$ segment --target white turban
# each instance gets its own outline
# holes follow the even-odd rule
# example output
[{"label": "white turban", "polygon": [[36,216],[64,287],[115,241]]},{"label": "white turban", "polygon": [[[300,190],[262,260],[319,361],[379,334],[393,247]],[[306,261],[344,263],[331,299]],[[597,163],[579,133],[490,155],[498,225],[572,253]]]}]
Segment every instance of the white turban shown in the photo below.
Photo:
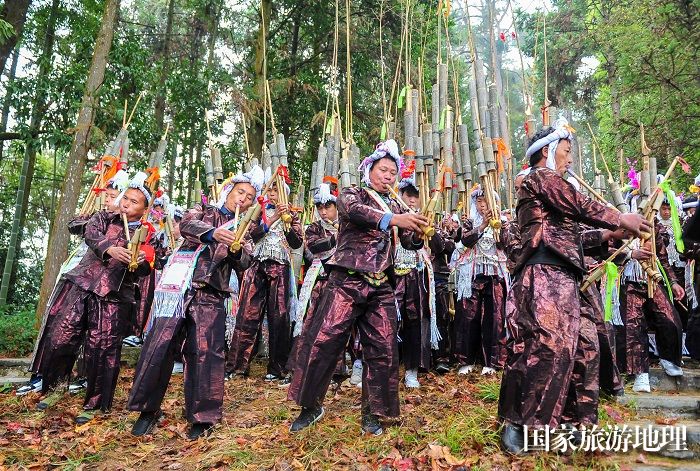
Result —
[{"label": "white turban", "polygon": [[562,117],[557,120],[554,124],[554,130],[549,134],[530,145],[526,152],[526,158],[530,158],[533,154],[547,146],[548,146],[548,154],[546,162],[546,167],[556,171],[555,155],[558,144],[561,139],[565,139],[570,140],[572,136],[572,132],[567,120]]},{"label": "white turban", "polygon": [[314,204],[325,204],[329,202],[336,203],[337,198],[332,194],[330,189],[330,185],[326,183],[320,183],[319,187],[314,195],[313,200]]},{"label": "white turban", "polygon": [[223,189],[215,206],[220,209],[223,207],[229,194],[237,183],[249,183],[255,188],[256,194],[259,196],[265,181],[265,176],[261,167],[257,165],[254,165],[249,172],[239,174],[232,178],[229,182],[225,184]]},{"label": "white turban", "polygon": [[395,140],[391,139],[379,143],[372,154],[371,154],[362,161],[358,168],[359,171],[363,172],[363,176],[362,180],[366,185],[370,185],[369,173],[372,166],[376,161],[389,156],[394,160],[397,166],[397,172],[401,170],[402,166],[402,160],[399,152],[398,145]]},{"label": "white turban", "polygon": [[141,172],[137,172],[134,176],[129,182],[127,188],[124,189],[115,200],[114,205],[118,206],[123,196],[128,189],[137,189],[141,191],[144,195],[146,199],[146,203],[150,204],[151,199],[151,195],[149,190],[145,186],[145,182],[148,177],[147,173]]}]

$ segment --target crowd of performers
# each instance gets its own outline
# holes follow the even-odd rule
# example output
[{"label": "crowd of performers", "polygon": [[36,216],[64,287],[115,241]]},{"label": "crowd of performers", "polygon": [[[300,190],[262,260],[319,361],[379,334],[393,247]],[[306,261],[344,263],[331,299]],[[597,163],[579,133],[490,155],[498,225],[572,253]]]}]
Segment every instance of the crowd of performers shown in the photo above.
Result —
[{"label": "crowd of performers", "polygon": [[[70,381],[70,392],[85,390],[84,411],[75,418],[80,425],[111,409],[119,375],[122,344],[142,346],[126,407],[140,413],[131,432],[138,436],[150,433],[162,415],[161,407],[172,374],[184,371],[185,412],[190,440],[207,435],[222,417],[225,381],[248,376],[254,356],[267,352],[266,382],[288,387],[288,398],[302,407],[290,428],[293,433],[310,426],[324,415],[323,401],[330,386],[347,380],[362,389],[361,431],[381,435],[384,420],[400,416],[399,388],[415,389],[434,374],[491,375],[503,371],[499,404],[504,448],[515,453],[523,450],[523,427],[589,426],[596,423],[599,395],[623,396],[626,379],[636,392],[649,392],[650,358],[658,358],[667,375],[682,376],[682,356],[700,357],[700,333],[696,278],[700,244],[681,238],[682,225],[695,211],[698,199],[691,195],[681,202],[669,191],[654,226],[635,211],[638,190],[627,191],[631,211],[624,214],[586,196],[565,174],[571,164],[571,129],[562,123],[536,132],[527,151],[530,166],[515,178],[517,205],[514,213],[493,214],[479,185],[472,189],[468,214],[447,214],[433,224],[420,212],[420,195],[412,165],[405,165],[396,141],[382,142],[361,164],[362,185],[339,189],[336,178],[326,177],[315,193],[313,221],[301,221],[299,212],[286,203],[290,182],[256,166],[224,181],[218,200],[183,211],[145,185],[142,172],[131,178],[121,169],[105,188],[104,208],[90,217],[75,218],[68,229],[83,241],[66,262],[48,304],[31,367],[32,379],[16,393],[41,392],[40,410],[54,406]],[[618,282],[608,275],[609,287],[595,283],[580,291],[585,275],[630,237],[640,237],[613,262],[621,272]],[[142,223],[156,228],[136,260],[127,245]],[[664,281],[650,291],[642,264],[654,255],[664,271]],[[304,276],[296,279],[293,252],[303,249]],[[245,228],[243,215],[260,204],[259,215]],[[169,216],[175,224],[168,234],[158,229]]]}]

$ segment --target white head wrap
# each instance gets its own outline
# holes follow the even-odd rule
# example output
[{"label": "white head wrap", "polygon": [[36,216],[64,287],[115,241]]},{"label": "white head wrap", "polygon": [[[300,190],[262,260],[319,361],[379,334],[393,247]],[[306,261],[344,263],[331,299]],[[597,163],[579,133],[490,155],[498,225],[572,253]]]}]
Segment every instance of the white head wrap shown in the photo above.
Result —
[{"label": "white head wrap", "polygon": [[168,195],[164,192],[163,193],[160,197],[156,197],[154,201],[154,206],[158,206],[159,205],[165,207],[163,208],[167,208],[170,203],[170,199]]},{"label": "white head wrap", "polygon": [[529,168],[524,169],[517,173],[515,178],[517,178],[521,176],[527,176],[529,175],[531,171],[531,167],[527,167]]},{"label": "white head wrap", "polygon": [[[477,199],[485,195],[480,185],[477,185],[475,189],[471,192],[470,217],[472,219],[474,227],[479,226],[483,223],[483,216],[479,212],[477,208]],[[500,198],[498,194],[494,193],[497,202],[500,202]]]},{"label": "white head wrap", "polygon": [[319,187],[314,195],[313,200],[314,204],[325,204],[329,202],[336,203],[337,198],[332,194],[330,189],[330,185],[326,183],[320,183]]},{"label": "white head wrap", "polygon": [[121,169],[116,172],[116,174],[107,182],[107,186],[118,190],[122,192],[128,187],[129,181],[129,175],[125,170]]},{"label": "white head wrap", "polygon": [[561,139],[565,139],[570,140],[572,136],[572,132],[567,120],[563,117],[555,121],[553,128],[555,129],[548,135],[538,140],[528,147],[526,154],[526,158],[530,158],[532,155],[546,146],[548,146],[548,154],[546,162],[546,167],[556,171],[555,155],[558,144]]},{"label": "white head wrap", "polygon": [[415,170],[411,175],[411,176],[406,178],[402,178],[398,185],[399,190],[402,190],[408,187],[412,187],[415,191],[419,191],[416,181],[416,177]]},{"label": "white head wrap", "polygon": [[696,200],[691,201],[683,202],[682,205],[683,210],[685,210],[695,208],[698,206],[698,201]]},{"label": "white head wrap", "polygon": [[184,212],[183,208],[176,205],[172,203],[171,203],[166,206],[166,211],[169,216],[174,219],[175,217],[182,219]]},{"label": "white head wrap", "polygon": [[249,172],[244,173],[240,173],[232,178],[229,182],[225,184],[218,200],[215,205],[217,208],[221,209],[224,205],[229,194],[237,183],[249,183],[255,188],[256,196],[259,196],[265,181],[265,175],[261,167],[257,165],[254,165]]},{"label": "white head wrap", "polygon": [[373,165],[376,161],[386,157],[391,157],[395,162],[397,166],[397,173],[402,169],[402,160],[399,152],[398,145],[395,140],[390,139],[379,143],[372,154],[371,154],[362,161],[358,168],[359,171],[363,172],[362,182],[369,186],[370,182],[369,173]]},{"label": "white head wrap", "polygon": [[146,199],[146,203],[150,204],[151,199],[151,195],[149,191],[145,186],[145,182],[148,177],[147,173],[141,172],[137,172],[134,176],[129,182],[127,188],[124,189],[115,200],[114,205],[118,206],[123,196],[127,190],[131,188],[140,190],[144,195]]}]

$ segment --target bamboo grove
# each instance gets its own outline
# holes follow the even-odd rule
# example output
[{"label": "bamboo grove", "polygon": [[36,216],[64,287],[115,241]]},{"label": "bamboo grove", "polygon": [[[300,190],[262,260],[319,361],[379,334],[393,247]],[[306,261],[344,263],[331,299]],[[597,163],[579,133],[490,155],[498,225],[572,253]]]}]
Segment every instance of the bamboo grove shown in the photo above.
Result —
[{"label": "bamboo grove", "polygon": [[[182,206],[213,197],[229,173],[256,162],[273,169],[288,165],[294,183],[291,205],[309,207],[309,196],[327,174],[337,176],[342,187],[360,183],[357,165],[379,140],[396,137],[416,172],[423,197],[421,207],[432,217],[446,211],[468,212],[470,188],[478,182],[485,188],[490,207],[513,208],[515,198],[511,179],[521,169],[527,136],[562,115],[576,128],[576,172],[592,191],[614,202],[631,164],[639,169],[651,154],[663,170],[680,154],[694,167],[699,162],[697,128],[700,118],[698,6],[690,2],[635,0],[623,6],[611,1],[556,0],[539,6],[511,0],[450,1],[396,0],[277,1],[170,0],[100,1],[7,1],[0,9],[0,63],[3,93],[0,138],[0,264],[3,268],[0,305],[42,305],[70,246],[64,222],[90,203],[105,155],[159,170],[160,185]],[[687,189],[689,179],[680,174],[674,181],[677,190]]]}]

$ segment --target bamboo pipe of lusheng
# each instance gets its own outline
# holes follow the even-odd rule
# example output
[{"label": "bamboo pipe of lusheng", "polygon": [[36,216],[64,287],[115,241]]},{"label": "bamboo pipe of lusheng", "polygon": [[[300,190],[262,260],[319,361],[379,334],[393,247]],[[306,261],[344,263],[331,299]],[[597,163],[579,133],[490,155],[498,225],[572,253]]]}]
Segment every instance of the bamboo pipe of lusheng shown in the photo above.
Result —
[{"label": "bamboo pipe of lusheng", "polygon": [[[389,186],[388,189],[392,196],[399,204],[402,208],[411,213],[420,214],[419,212],[409,207],[400,197],[396,191],[393,187]],[[423,237],[428,239],[435,234],[435,230],[433,226],[429,224],[429,225],[423,227]]]},{"label": "bamboo pipe of lusheng", "polygon": [[[249,229],[250,225],[260,216],[262,208],[260,204],[254,203],[247,211],[236,228],[235,233],[235,241],[230,246],[229,250],[234,253],[240,251],[242,247],[242,242]],[[258,201],[265,196],[272,183],[277,181],[275,178],[271,178],[262,190]],[[276,175],[279,171],[279,167],[274,170]]]}]

